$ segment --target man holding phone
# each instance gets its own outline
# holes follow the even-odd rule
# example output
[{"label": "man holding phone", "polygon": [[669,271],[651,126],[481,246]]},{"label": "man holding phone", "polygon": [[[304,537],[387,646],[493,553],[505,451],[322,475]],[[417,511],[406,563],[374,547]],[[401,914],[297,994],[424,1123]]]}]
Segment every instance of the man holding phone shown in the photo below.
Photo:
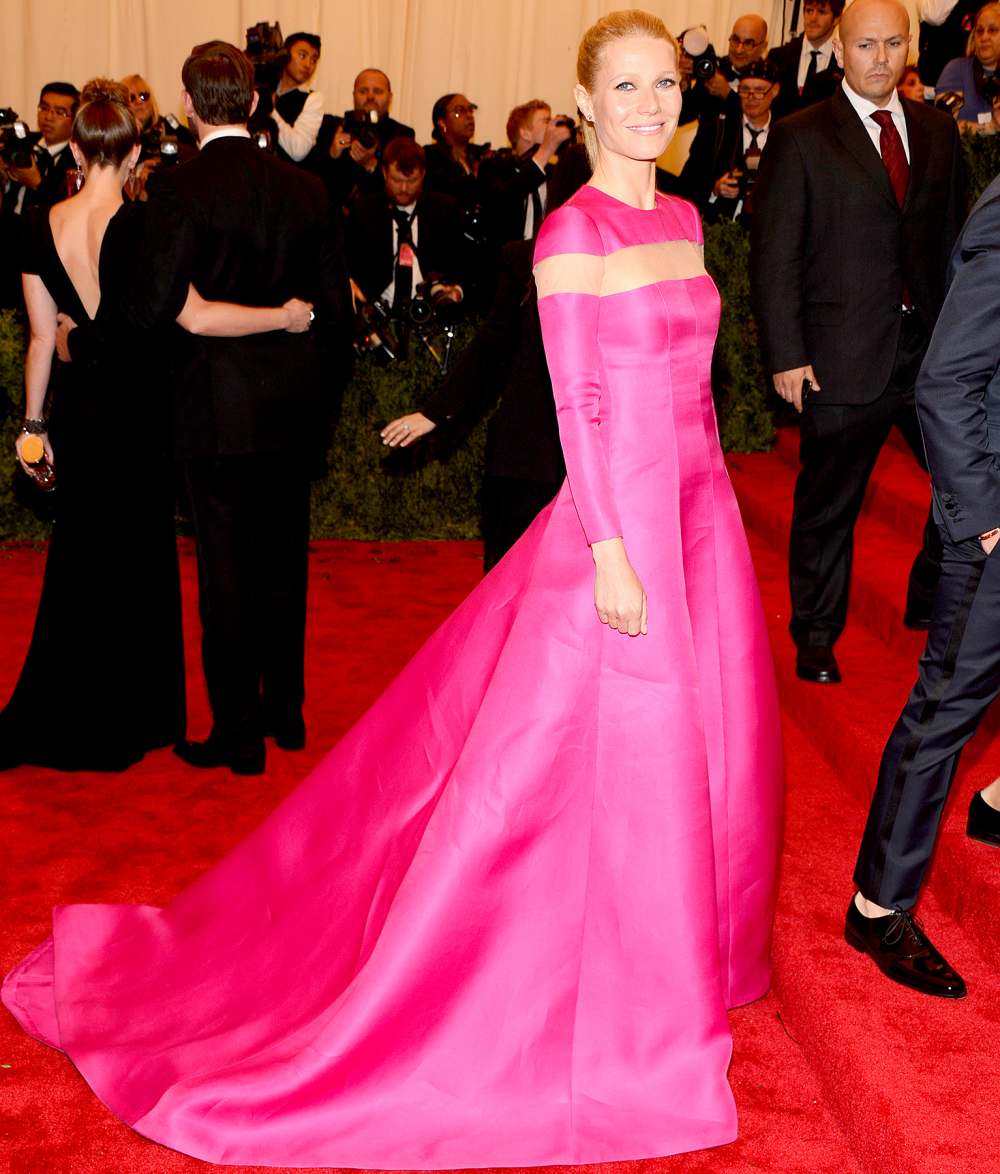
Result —
[{"label": "man holding phone", "polygon": [[[797,648],[797,676],[818,684],[835,684],[841,677],[833,649],[846,621],[854,528],[875,461],[894,423],[926,468],[912,390],[942,300],[946,262],[960,222],[959,139],[953,120],[941,111],[899,97],[895,89],[906,63],[910,42],[908,11],[896,0],[857,0],[844,11],[833,50],[846,75],[833,97],[774,123],[756,184],[751,257],[752,293],[766,358],[777,392],[801,413],[801,469],[796,483],[790,543],[791,633]],[[910,626],[927,627],[940,568],[940,538],[929,518],[923,546],[911,572],[905,620]]]}]

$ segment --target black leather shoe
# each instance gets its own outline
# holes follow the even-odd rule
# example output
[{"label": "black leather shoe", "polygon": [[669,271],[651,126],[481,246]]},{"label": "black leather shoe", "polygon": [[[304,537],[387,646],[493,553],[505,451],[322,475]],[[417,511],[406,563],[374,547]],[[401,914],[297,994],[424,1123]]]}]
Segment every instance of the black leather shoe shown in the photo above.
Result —
[{"label": "black leather shoe", "polygon": [[989,805],[982,797],[981,792],[976,792],[970,803],[967,826],[967,835],[971,838],[989,845],[1000,846],[1000,812]]},{"label": "black leather shoe", "polygon": [[868,954],[883,973],[894,981],[921,993],[944,998],[957,999],[966,997],[965,981],[953,970],[927,937],[910,911],[897,911],[882,917],[868,918],[863,915],[852,898],[847,914],[844,939],[857,951]]},{"label": "black leather shoe", "polygon": [[234,746],[212,736],[202,742],[183,741],[174,745],[174,753],[189,765],[198,768],[228,767],[233,773],[241,775],[258,775],[264,772],[266,759],[265,748],[262,740]]},{"label": "black leather shoe", "polygon": [[304,721],[300,714],[293,717],[269,722],[264,732],[273,737],[276,745],[280,748],[287,751],[298,751],[304,749],[306,742],[306,729]]},{"label": "black leather shoe", "polygon": [[821,684],[835,684],[841,681],[840,670],[831,648],[823,645],[803,645],[797,650],[796,668],[797,676],[804,680]]}]

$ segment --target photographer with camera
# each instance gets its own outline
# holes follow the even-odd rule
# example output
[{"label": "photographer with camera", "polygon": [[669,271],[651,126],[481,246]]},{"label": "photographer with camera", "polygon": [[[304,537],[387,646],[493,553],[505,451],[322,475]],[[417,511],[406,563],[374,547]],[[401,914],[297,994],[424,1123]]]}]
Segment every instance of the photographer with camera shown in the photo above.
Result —
[{"label": "photographer with camera", "polygon": [[37,112],[39,133],[24,140],[13,140],[0,151],[0,177],[4,182],[3,209],[5,215],[19,215],[32,206],[51,206],[68,196],[67,173],[77,167],[68,148],[73,119],[79,104],[79,93],[74,85],[64,82],[53,82],[44,86],[40,94]]},{"label": "photographer with camera", "polygon": [[392,118],[389,112],[393,95],[390,80],[385,72],[376,68],[365,68],[355,78],[352,96],[353,108],[345,112],[343,118],[332,118],[332,136],[328,148],[329,165],[323,169],[335,204],[344,205],[354,196],[380,193],[384,185],[380,165],[384,150],[393,139],[401,137],[415,139],[415,130]]},{"label": "photographer with camera", "polygon": [[963,102],[956,114],[961,130],[987,130],[991,129],[993,102],[1000,94],[1000,80],[996,73],[1000,55],[1000,3],[991,2],[982,5],[976,13],[971,35],[969,52],[966,56],[954,58],[945,65],[935,87],[938,95],[949,91],[961,94]]},{"label": "photographer with camera", "polygon": [[491,240],[497,248],[510,240],[531,239],[536,235],[546,211],[547,181],[551,174],[553,157],[562,145],[569,140],[571,132],[568,127],[553,120],[550,105],[539,98],[514,107],[508,118],[506,129],[510,147],[483,161],[479,175]]},{"label": "photographer with camera", "polygon": [[752,195],[758,167],[766,142],[772,119],[772,107],[780,95],[781,88],[771,67],[761,60],[751,64],[739,81],[737,93],[741,112],[739,120],[723,115],[702,119],[680,178],[679,192],[697,204],[705,219],[737,219],[746,224],[752,214]]},{"label": "photographer with camera", "polygon": [[728,42],[728,54],[721,57],[717,55],[703,25],[685,30],[679,37],[682,50],[679,66],[684,91],[679,126],[706,116],[713,117],[727,110],[738,118],[737,102],[735,92],[738,81],[752,63],[765,59],[768,31],[766,20],[757,14],[746,14],[735,21]]},{"label": "photographer with camera", "polygon": [[843,77],[843,72],[837,64],[833,49],[834,34],[846,0],[805,0],[802,11],[804,32],[786,44],[771,51],[767,59],[781,87],[780,96],[774,108],[774,117],[779,118],[832,96]]},{"label": "photographer with camera", "polygon": [[464,251],[457,205],[449,196],[424,191],[426,164],[424,150],[413,140],[403,136],[393,139],[386,148],[382,159],[383,192],[357,198],[350,207],[346,234],[348,268],[353,282],[368,303],[382,303],[399,323],[402,342],[411,321],[422,316],[411,314],[412,304],[420,298],[432,304],[424,309],[452,309],[464,300]]},{"label": "photographer with camera", "polygon": [[172,114],[160,115],[158,105],[150,84],[142,75],[132,74],[121,79],[121,84],[128,89],[129,107],[139,127],[141,148],[139,156],[125,190],[131,200],[146,200],[147,186],[155,170],[161,165],[170,166],[194,157],[197,152],[196,141],[191,131]]},{"label": "photographer with camera", "polygon": [[273,95],[273,108],[269,114],[277,130],[278,154],[290,162],[301,163],[315,147],[323,120],[323,95],[309,86],[318,66],[321,50],[321,38],[317,35],[305,32],[295,32],[284,40],[285,63]]}]

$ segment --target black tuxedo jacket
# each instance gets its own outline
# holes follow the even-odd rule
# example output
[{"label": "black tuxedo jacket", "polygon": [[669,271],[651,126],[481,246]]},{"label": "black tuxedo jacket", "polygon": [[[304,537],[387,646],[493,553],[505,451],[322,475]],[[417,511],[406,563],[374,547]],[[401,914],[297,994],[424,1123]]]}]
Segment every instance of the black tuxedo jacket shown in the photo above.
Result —
[{"label": "black tuxedo jacket", "polygon": [[954,542],[974,537],[1000,525],[1000,319],[995,308],[1000,285],[1000,177],[992,182],[975,206],[956,243],[949,266],[947,295],[916,385],[916,403],[932,478],[936,518],[943,522]]},{"label": "black tuxedo jacket", "polygon": [[[392,208],[384,192],[356,200],[351,207],[346,228],[349,273],[369,301],[377,300],[393,279],[395,263]],[[447,281],[464,285],[467,278],[458,206],[450,197],[425,191],[416,202],[417,242],[415,247],[422,275],[426,279],[435,273]]]},{"label": "black tuxedo jacket", "polygon": [[[237,338],[194,336],[176,327],[170,329],[167,359],[171,367],[175,449],[181,458],[300,450],[322,441],[336,405],[336,395],[349,372],[350,296],[338,221],[331,217],[325,192],[319,180],[259,149],[248,138],[228,137],[209,142],[192,161],[165,170],[148,205],[142,254],[133,279],[126,315],[133,328],[148,329],[173,323],[184,304],[191,283],[204,299],[274,307],[295,296],[315,303],[316,327],[303,335],[277,331]],[[75,360],[89,337],[77,329],[70,335]]]},{"label": "black tuxedo jacket", "polygon": [[869,404],[883,393],[893,367],[901,323],[904,286],[930,332],[943,299],[945,267],[961,215],[959,136],[953,118],[928,106],[903,99],[910,151],[910,179],[903,209],[898,206],[879,152],[841,88],[833,97],[772,125],[755,188],[751,254],[751,292],[768,368],[774,373],[812,364],[822,390],[822,404]]},{"label": "black tuxedo jacket", "polygon": [[500,400],[487,428],[485,472],[490,476],[559,484],[565,475],[552,389],[543,347],[532,270],[534,240],[509,242],[500,249],[498,286],[493,304],[475,337],[462,352],[454,368],[422,410],[434,422],[453,420],[465,426],[487,415]]},{"label": "black tuxedo jacket", "polygon": [[[531,193],[537,191],[550,176],[551,170],[547,165],[544,170],[534,163],[535,150],[519,156],[507,151],[483,159],[479,172],[479,179],[490,235],[496,246],[523,238],[525,218]],[[535,224],[536,234],[540,225]]]},{"label": "black tuxedo jacket", "polygon": [[798,71],[804,34],[800,34],[788,43],[773,50],[768,54],[767,61],[775,73],[775,79],[780,85],[780,90],[772,106],[772,118],[780,118],[832,97],[837,90],[844,73],[837,65],[835,58],[831,57],[828,68],[818,71],[800,95],[798,89]]}]

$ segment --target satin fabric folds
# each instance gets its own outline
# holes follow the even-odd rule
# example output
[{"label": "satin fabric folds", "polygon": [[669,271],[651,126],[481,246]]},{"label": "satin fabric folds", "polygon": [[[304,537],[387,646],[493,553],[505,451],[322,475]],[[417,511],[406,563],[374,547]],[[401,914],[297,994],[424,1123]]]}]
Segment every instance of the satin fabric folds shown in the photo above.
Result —
[{"label": "satin fabric folds", "polygon": [[[220,1163],[420,1169],[597,1162],[661,1155],[725,1143],[736,1135],[726,1009],[765,993],[777,850],[780,755],[774,682],[753,570],[719,445],[708,378],[719,299],[701,264],[698,217],[687,203],[660,197],[655,209],[641,212],[587,186],[545,222],[536,249],[539,304],[569,474],[567,483],[513,550],[443,625],[353,729],[259,829],[166,908],[70,905],[55,910],[52,937],[7,976],[2,998],[27,1031],[67,1053],[103,1101],[135,1130],[186,1153]],[[649,598],[649,635],[632,640],[599,624],[593,602],[594,563],[588,542],[621,534]]]}]

